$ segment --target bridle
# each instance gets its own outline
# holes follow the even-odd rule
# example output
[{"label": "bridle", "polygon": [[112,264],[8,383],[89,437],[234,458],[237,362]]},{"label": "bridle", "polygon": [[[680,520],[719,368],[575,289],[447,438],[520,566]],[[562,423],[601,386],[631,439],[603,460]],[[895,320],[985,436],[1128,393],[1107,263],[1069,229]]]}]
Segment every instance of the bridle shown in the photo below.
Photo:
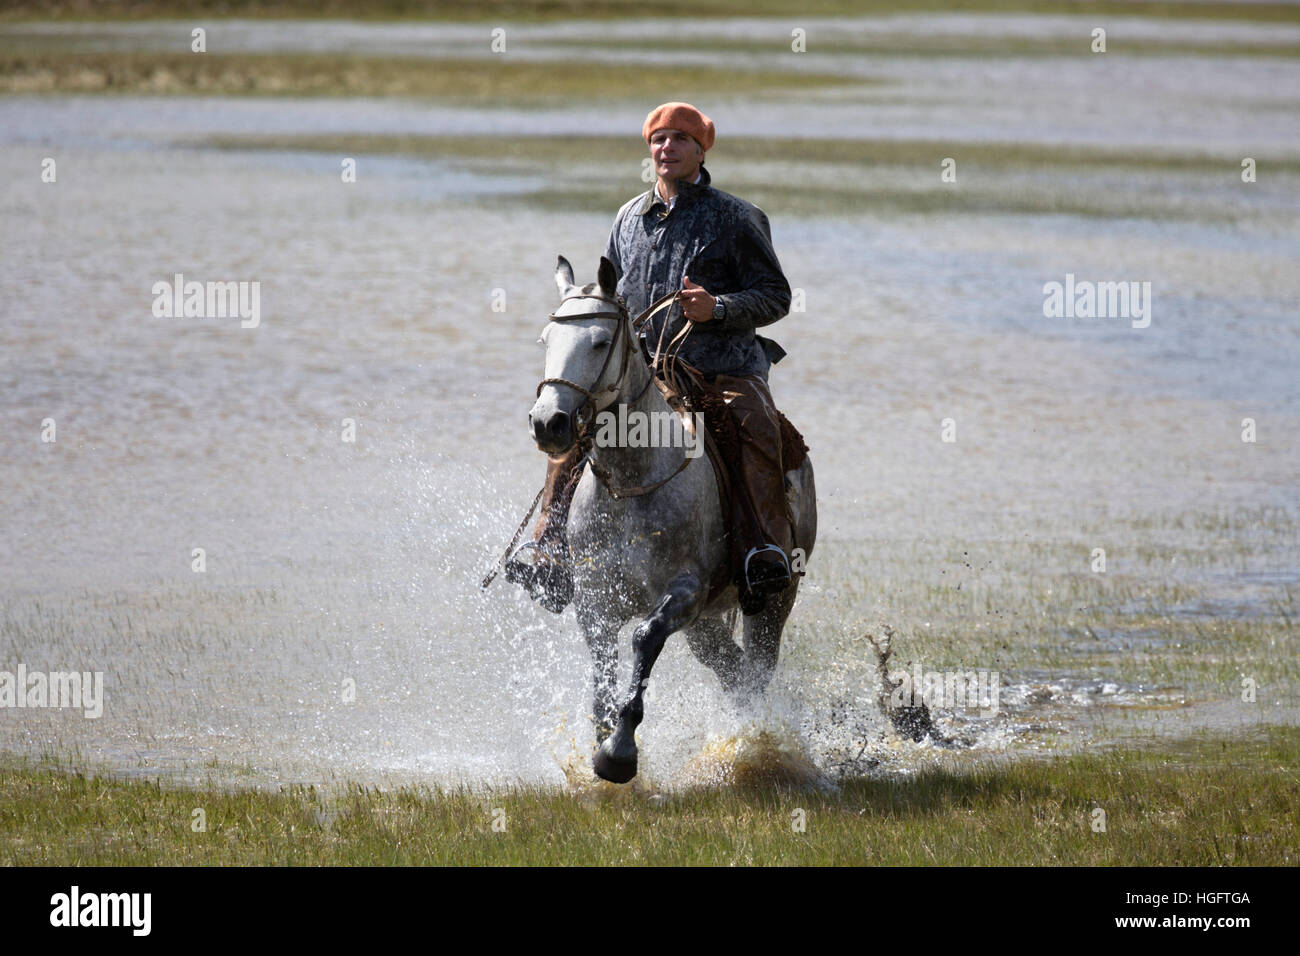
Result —
[{"label": "bridle", "polygon": [[[576,441],[585,448],[584,460],[590,463],[594,473],[614,499],[644,495],[661,487],[683,470],[690,462],[683,451],[683,463],[667,477],[652,484],[626,488],[615,488],[607,471],[598,465],[592,453],[593,440],[590,434],[590,427],[600,409],[598,396],[608,392],[617,394],[626,373],[633,346],[630,337],[633,330],[639,331],[654,315],[678,301],[680,292],[671,292],[660,298],[633,320],[621,295],[612,300],[608,296],[589,293],[575,293],[562,298],[560,305],[575,299],[594,299],[617,306],[617,311],[602,311],[562,315],[548,313],[549,321],[559,322],[593,319],[614,320],[618,323],[604,361],[590,388],[564,378],[544,378],[537,386],[536,397],[546,385],[562,385],[578,391],[586,399],[577,412]],[[621,341],[623,345],[619,373],[613,382],[597,390]],[[655,378],[655,369],[651,367],[645,384],[629,404],[636,405]]]},{"label": "bridle", "polygon": [[[539,383],[536,394],[539,398],[541,391],[547,384],[562,385],[574,389],[586,398],[581,410],[590,407],[593,422],[598,401],[595,389],[603,378],[620,338],[625,339],[618,378],[599,392],[617,392],[623,379],[633,347],[624,328],[639,332],[655,314],[678,301],[681,292],[671,292],[660,298],[634,319],[629,320],[629,313],[622,295],[611,301],[607,296],[584,293],[576,293],[562,299],[561,304],[572,299],[592,298],[617,306],[617,310],[566,315],[547,314],[550,320],[560,322],[592,318],[619,321],[613,341],[592,387],[588,388],[566,379],[548,377]],[[615,488],[608,472],[598,464],[592,454],[593,440],[589,433],[590,421],[581,421],[577,441],[584,449],[582,463],[590,463],[593,473],[613,498],[618,499],[641,496],[662,487],[684,470],[691,460],[683,453],[683,461],[669,476],[652,484],[627,488]],[[497,565],[481,582],[480,587],[486,589],[504,565],[538,506],[545,491],[545,486],[538,492]],[[647,382],[632,403],[638,402],[655,378],[663,335],[651,360]],[[689,332],[689,325],[670,343],[670,347]]]},{"label": "bridle", "polygon": [[[627,369],[632,346],[625,330],[629,314],[621,294],[613,303],[607,296],[588,293],[575,293],[562,299],[560,305],[568,301],[579,299],[594,299],[617,306],[617,311],[601,311],[566,315],[548,314],[548,320],[556,322],[573,321],[583,319],[600,319],[617,321],[613,338],[602,365],[590,389],[572,381],[561,378],[547,378],[540,381],[535,392],[537,398],[545,386],[550,384],[567,386],[585,396],[585,402],[579,409],[579,438],[584,437],[590,422],[598,411],[599,400],[594,390],[603,379],[620,341],[624,344],[619,372],[615,380],[599,391],[617,393]],[[589,417],[582,415],[583,410],[589,409],[591,413]],[[634,402],[644,394],[643,390]]]}]

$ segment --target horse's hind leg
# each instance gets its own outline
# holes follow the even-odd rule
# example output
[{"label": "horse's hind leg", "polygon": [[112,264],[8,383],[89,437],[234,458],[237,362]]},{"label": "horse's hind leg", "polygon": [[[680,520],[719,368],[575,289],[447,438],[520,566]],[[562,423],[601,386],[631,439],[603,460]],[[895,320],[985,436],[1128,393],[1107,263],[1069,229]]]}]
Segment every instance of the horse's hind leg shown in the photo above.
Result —
[{"label": "horse's hind leg", "polygon": [[634,657],[631,680],[626,700],[619,711],[616,729],[598,748],[593,758],[593,769],[601,778],[617,783],[625,783],[635,776],[637,769],[637,751],[634,734],[644,715],[643,694],[654,664],[669,635],[692,622],[698,613],[705,594],[697,575],[684,571],[672,580],[655,610],[635,628],[632,639]]},{"label": "horse's hind leg", "polygon": [[603,743],[613,731],[616,724],[616,702],[617,637],[620,627],[619,622],[608,619],[594,610],[579,606],[577,613],[578,621],[592,657],[592,714],[597,744]]},{"label": "horse's hind leg", "polygon": [[725,693],[731,695],[736,692],[741,678],[744,653],[732,638],[734,619],[729,615],[723,618],[699,618],[683,631],[689,646],[696,658],[716,673]]},{"label": "horse's hind leg", "polygon": [[766,688],[776,668],[783,629],[796,598],[798,586],[797,581],[783,593],[769,599],[765,608],[758,614],[744,618],[744,658],[741,672],[740,697],[751,700],[762,694]]}]

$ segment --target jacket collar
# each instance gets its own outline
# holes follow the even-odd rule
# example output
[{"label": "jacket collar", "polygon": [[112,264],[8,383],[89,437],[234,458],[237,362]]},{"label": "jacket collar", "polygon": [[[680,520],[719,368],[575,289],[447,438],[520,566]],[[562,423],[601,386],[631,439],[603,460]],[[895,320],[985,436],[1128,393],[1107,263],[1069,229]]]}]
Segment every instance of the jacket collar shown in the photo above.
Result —
[{"label": "jacket collar", "polygon": [[[700,178],[696,184],[680,178],[676,180],[677,190],[677,207],[688,205],[698,199],[701,194],[710,187],[711,177],[706,167],[702,163],[699,170]],[[643,215],[649,212],[657,206],[664,207],[663,201],[659,198],[656,186],[652,186],[645,196],[638,210],[639,214]]]}]

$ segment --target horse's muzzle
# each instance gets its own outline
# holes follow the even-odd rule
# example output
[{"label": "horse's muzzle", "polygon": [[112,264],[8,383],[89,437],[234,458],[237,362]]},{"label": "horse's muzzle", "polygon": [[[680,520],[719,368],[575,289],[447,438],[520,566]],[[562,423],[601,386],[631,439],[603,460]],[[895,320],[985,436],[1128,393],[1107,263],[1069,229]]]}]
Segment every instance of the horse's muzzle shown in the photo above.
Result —
[{"label": "horse's muzzle", "polygon": [[540,417],[530,411],[529,420],[534,440],[539,449],[551,455],[557,455],[568,451],[574,441],[573,419],[570,414],[561,410],[554,410]]}]

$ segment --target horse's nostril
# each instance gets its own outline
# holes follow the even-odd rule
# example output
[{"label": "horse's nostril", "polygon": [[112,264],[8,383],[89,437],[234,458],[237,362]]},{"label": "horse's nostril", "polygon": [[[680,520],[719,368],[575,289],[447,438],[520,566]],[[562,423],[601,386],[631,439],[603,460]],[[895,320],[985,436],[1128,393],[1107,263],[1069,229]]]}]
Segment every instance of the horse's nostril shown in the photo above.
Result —
[{"label": "horse's nostril", "polygon": [[552,435],[557,437],[563,435],[567,429],[569,418],[568,412],[558,411],[550,417],[547,423],[547,431]]}]

